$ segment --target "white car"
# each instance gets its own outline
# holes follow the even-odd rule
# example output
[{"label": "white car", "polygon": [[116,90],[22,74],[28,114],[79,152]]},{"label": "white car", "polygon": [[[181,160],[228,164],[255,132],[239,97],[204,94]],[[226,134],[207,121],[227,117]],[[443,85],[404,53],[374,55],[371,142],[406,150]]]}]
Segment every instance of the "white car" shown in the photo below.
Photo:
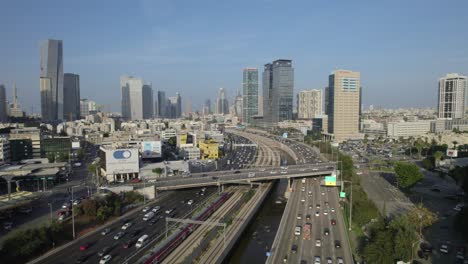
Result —
[{"label": "white car", "polygon": [[448,245],[444,244],[443,243],[440,247],[440,252],[447,254],[449,253]]},{"label": "white car", "polygon": [[323,213],[324,215],[328,215],[328,210],[325,209]]},{"label": "white car", "polygon": [[320,215],[319,211],[316,211],[315,216],[319,217],[318,216]]},{"label": "white car", "polygon": [[150,209],[150,207],[144,207],[142,210],[142,212],[148,212]]},{"label": "white car", "polygon": [[321,247],[321,240],[319,239],[317,239],[315,245],[317,247]]},{"label": "white car", "polygon": [[111,255],[106,255],[100,260],[99,264],[104,264],[109,263],[112,258]]},{"label": "white car", "polygon": [[303,197],[301,200],[301,202],[305,202],[307,200]]},{"label": "white car", "polygon": [[279,173],[283,174],[287,174],[289,172],[285,171],[282,171]]},{"label": "white car", "polygon": [[331,212],[334,213],[335,211],[335,209],[333,208],[331,208]]},{"label": "white car", "polygon": [[188,205],[192,205],[194,202],[191,198],[187,203]]},{"label": "white car", "polygon": [[130,222],[126,223],[122,226],[122,228],[120,229],[125,230],[132,226],[132,223]]},{"label": "white car", "polygon": [[156,212],[160,210],[160,206],[156,206],[151,210],[156,213]]}]

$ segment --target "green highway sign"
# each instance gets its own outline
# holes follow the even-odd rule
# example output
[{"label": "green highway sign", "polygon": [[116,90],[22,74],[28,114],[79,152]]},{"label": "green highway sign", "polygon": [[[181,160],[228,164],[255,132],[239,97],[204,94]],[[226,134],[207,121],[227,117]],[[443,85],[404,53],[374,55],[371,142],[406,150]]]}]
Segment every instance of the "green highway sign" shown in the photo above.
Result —
[{"label": "green highway sign", "polygon": [[344,192],[340,192],[340,198],[346,198],[346,193]]}]

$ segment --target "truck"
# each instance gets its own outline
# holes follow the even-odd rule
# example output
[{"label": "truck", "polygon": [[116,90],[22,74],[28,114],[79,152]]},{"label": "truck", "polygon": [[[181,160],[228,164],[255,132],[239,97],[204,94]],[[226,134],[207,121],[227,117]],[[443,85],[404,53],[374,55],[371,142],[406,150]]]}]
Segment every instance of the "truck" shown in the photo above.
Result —
[{"label": "truck", "polygon": [[304,225],[303,232],[304,233],[303,238],[305,240],[310,240],[311,224],[312,223],[307,223]]}]

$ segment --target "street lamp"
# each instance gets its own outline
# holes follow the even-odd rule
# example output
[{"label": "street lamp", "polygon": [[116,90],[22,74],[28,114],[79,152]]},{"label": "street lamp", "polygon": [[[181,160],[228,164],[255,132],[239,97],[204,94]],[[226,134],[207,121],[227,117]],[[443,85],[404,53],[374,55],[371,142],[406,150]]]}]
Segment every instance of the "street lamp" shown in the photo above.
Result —
[{"label": "street lamp", "polygon": [[350,183],[351,189],[350,200],[350,204],[349,221],[349,231],[353,230],[352,229],[352,193],[353,195],[352,186],[353,186],[352,181],[342,181],[342,186],[343,188],[343,183],[346,183],[344,182]]},{"label": "street lamp", "polygon": [[74,205],[73,207],[74,199],[74,188],[78,187],[82,187],[79,185],[75,185],[77,186],[72,186],[71,188],[72,202],[71,200],[72,205],[71,203],[72,209],[72,227],[73,239],[75,239],[75,229],[74,212]]},{"label": "street lamp", "polygon": [[50,203],[48,203],[50,210],[50,220],[52,221],[53,220],[52,211],[53,211],[52,208],[52,204]]}]

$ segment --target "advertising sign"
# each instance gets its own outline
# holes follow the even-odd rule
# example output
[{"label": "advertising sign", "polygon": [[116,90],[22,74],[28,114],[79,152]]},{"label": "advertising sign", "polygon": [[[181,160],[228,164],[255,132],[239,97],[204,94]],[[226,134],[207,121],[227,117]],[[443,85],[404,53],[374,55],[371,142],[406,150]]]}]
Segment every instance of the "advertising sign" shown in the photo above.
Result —
[{"label": "advertising sign", "polygon": [[74,142],[72,142],[72,149],[79,149],[80,147],[80,142],[78,141]]},{"label": "advertising sign", "polygon": [[449,157],[456,158],[458,155],[458,151],[454,149],[447,149],[446,155]]},{"label": "advertising sign", "polygon": [[138,149],[118,149],[114,150],[106,150],[106,164],[107,174],[132,173],[139,172],[139,160]]},{"label": "advertising sign", "polygon": [[336,177],[330,176],[326,176],[325,179],[325,186],[336,186]]},{"label": "advertising sign", "polygon": [[141,143],[141,146],[142,158],[157,158],[161,157],[161,151],[162,153],[161,146],[161,141],[145,141]]}]

